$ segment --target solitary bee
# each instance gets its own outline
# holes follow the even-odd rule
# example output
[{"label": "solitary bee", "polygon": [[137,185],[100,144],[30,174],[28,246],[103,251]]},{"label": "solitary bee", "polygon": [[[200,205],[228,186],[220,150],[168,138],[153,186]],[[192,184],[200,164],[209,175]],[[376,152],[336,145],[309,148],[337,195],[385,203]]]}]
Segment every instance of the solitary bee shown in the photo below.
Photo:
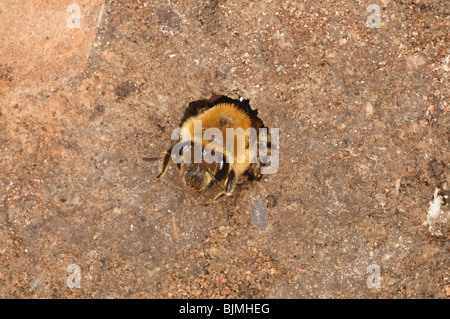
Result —
[{"label": "solitary bee", "polygon": [[[232,195],[239,177],[245,174],[251,179],[257,179],[261,177],[260,171],[261,163],[257,148],[260,129],[264,127],[263,123],[257,116],[257,111],[250,108],[248,100],[238,101],[222,96],[213,96],[210,100],[193,102],[189,105],[181,122],[180,129],[180,141],[168,149],[163,156],[161,172],[155,177],[159,179],[164,176],[171,161],[176,163],[181,177],[189,187],[201,192],[213,184],[219,185],[221,191],[210,200],[214,201],[224,195],[228,197]],[[214,130],[214,139],[207,135],[208,131]],[[270,143],[266,144],[267,149],[266,154],[270,152]],[[243,151],[240,152],[240,146],[243,146]],[[249,135],[249,131],[255,133]]]}]

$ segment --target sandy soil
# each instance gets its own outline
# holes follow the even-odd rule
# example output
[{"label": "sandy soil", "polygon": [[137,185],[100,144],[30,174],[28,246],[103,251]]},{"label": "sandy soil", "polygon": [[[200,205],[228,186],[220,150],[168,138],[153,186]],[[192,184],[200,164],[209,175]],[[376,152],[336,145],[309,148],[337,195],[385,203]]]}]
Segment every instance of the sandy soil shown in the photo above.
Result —
[{"label": "sandy soil", "polygon": [[[347,298],[450,298],[450,247],[449,202],[450,177],[449,0],[255,1],[220,0],[202,1],[16,1],[0,1],[0,247],[0,298]],[[146,156],[159,156],[170,144],[171,131],[178,126],[188,103],[216,94],[248,100],[268,128],[280,128],[280,166],[277,173],[252,182],[242,177],[234,196],[205,207],[201,198],[182,184],[173,166],[162,181],[154,180],[160,166],[141,160]],[[435,197],[435,205],[430,218],[430,204]]]}]

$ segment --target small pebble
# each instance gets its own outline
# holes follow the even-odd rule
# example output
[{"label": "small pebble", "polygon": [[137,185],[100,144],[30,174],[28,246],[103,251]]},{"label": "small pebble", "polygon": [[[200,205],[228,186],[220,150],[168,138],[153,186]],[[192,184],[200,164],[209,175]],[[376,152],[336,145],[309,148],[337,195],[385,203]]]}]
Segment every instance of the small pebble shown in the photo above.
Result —
[{"label": "small pebble", "polygon": [[265,199],[263,198],[258,198],[255,202],[252,209],[250,216],[250,218],[252,225],[261,230],[267,229],[266,228],[268,224],[268,213],[266,209],[265,208]]},{"label": "small pebble", "polygon": [[369,118],[373,115],[374,111],[373,105],[369,102],[366,105],[365,110],[365,114],[367,118]]},{"label": "small pebble", "polygon": [[407,57],[406,62],[406,63],[408,70],[413,70],[417,69],[425,64],[426,62],[425,58],[421,55],[415,54],[417,55],[411,55]]},{"label": "small pebble", "polygon": [[384,207],[387,203],[387,199],[385,195],[380,193],[379,193],[375,195],[376,200],[378,201],[380,205],[384,208]]},{"label": "small pebble", "polygon": [[42,275],[39,275],[39,276],[32,279],[29,284],[29,287],[33,289],[37,287],[37,286],[42,280]]}]

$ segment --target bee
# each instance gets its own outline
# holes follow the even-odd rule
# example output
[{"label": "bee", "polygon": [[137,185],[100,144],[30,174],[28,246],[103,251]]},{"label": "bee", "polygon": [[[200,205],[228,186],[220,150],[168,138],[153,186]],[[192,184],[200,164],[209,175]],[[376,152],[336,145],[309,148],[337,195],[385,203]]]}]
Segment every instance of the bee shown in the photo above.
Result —
[{"label": "bee", "polygon": [[[214,201],[223,196],[231,196],[236,186],[237,180],[243,175],[247,175],[250,180],[261,178],[260,170],[261,164],[256,147],[250,147],[253,145],[252,138],[258,139],[260,128],[264,128],[263,122],[257,117],[257,111],[251,109],[248,100],[240,101],[221,96],[213,96],[210,100],[193,102],[189,106],[180,124],[180,141],[176,144],[171,146],[164,154],[162,158],[162,167],[156,179],[162,178],[165,174],[171,161],[176,163],[180,176],[186,185],[200,193],[215,183],[221,191],[208,202]],[[214,129],[217,135],[221,135],[222,141],[227,141],[221,143],[205,136],[209,129]],[[206,154],[215,160],[205,160]],[[201,124],[201,134],[196,134],[198,129]],[[255,135],[248,134],[249,129],[254,131]],[[243,146],[243,152],[239,152],[239,145]],[[270,142],[267,147],[270,153]],[[228,142],[232,140],[231,147]],[[230,136],[232,131],[234,136]]]}]

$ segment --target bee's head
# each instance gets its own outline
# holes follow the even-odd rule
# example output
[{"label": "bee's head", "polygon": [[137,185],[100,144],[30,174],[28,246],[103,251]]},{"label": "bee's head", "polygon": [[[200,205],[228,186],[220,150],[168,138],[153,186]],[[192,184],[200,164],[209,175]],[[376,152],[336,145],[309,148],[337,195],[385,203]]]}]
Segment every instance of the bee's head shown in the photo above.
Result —
[{"label": "bee's head", "polygon": [[194,189],[200,192],[206,188],[211,181],[211,177],[210,177],[208,172],[208,168],[205,164],[202,159],[202,147],[196,143],[189,141],[187,141],[180,144],[180,147],[177,155],[178,155],[181,162],[177,164],[181,175],[184,180],[185,184]]},{"label": "bee's head", "polygon": [[[177,163],[181,175],[188,186],[191,187],[200,192],[204,190],[212,181],[217,182],[221,181],[227,176],[229,168],[229,164],[225,162],[224,154],[212,152],[203,148],[199,145],[193,142],[187,142],[182,144],[178,154],[182,160],[178,165]],[[202,158],[208,152],[213,157],[206,161]],[[197,147],[199,148],[196,155],[193,149]]]},{"label": "bee's head", "polygon": [[185,174],[183,177],[185,182],[188,186],[193,188],[198,191],[201,191],[207,187],[211,181],[209,174],[205,165],[201,163],[181,163],[182,169],[181,171]]}]

